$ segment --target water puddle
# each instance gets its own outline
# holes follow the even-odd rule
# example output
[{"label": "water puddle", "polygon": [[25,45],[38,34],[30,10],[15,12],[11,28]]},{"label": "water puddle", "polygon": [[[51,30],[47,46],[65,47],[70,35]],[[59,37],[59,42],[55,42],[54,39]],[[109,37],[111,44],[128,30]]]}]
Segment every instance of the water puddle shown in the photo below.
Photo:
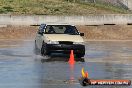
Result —
[{"label": "water puddle", "polygon": [[[86,45],[86,54],[83,61],[76,61],[73,67],[69,65],[68,61],[69,57],[69,56],[61,55],[54,55],[50,57],[43,57],[40,55],[35,55],[34,52],[34,41],[23,41],[22,43],[17,46],[13,47],[7,47],[1,48],[0,46],[0,87],[3,88],[69,88],[67,87],[74,88],[81,88],[81,86],[78,81],[78,79],[81,75],[81,70],[83,66],[87,72],[88,70],[89,76],[92,79],[128,79],[132,80],[132,42],[91,42],[87,42]],[[87,88],[131,88],[132,86],[126,86],[120,87],[122,86],[90,86]],[[76,60],[81,59],[75,57]]]}]

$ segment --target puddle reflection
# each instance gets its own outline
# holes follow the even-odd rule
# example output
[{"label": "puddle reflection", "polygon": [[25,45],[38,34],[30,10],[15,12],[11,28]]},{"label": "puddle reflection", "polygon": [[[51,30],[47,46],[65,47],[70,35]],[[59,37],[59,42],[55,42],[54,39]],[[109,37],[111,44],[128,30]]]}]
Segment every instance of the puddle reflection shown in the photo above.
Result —
[{"label": "puddle reflection", "polygon": [[[47,62],[53,62],[57,61],[68,62],[69,60],[69,55],[61,54],[54,54],[50,56],[43,56],[41,59],[41,61],[42,63]],[[83,58],[76,58],[75,56],[75,61],[80,62],[85,62],[85,59]]]}]

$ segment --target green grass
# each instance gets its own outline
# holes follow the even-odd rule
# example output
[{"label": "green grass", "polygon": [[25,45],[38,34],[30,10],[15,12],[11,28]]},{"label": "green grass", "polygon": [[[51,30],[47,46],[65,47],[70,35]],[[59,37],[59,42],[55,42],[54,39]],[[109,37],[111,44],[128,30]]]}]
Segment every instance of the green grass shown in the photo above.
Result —
[{"label": "green grass", "polygon": [[110,5],[109,5],[102,3],[91,4],[91,3],[83,3],[75,2],[77,3],[69,2],[65,1],[67,0],[0,0],[0,14],[13,14],[17,15],[22,14],[29,14],[46,15],[80,15],[97,14],[103,14],[116,13],[114,14],[123,13],[131,13],[126,10],[125,9]]}]

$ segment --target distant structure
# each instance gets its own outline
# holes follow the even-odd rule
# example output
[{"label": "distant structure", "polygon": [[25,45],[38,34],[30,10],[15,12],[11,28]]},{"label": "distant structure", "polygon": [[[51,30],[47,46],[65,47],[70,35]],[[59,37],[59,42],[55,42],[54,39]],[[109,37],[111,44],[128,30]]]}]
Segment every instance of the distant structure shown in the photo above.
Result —
[{"label": "distant structure", "polygon": [[125,6],[130,10],[132,10],[132,0],[117,0],[117,4],[118,3],[123,6],[125,7]]},{"label": "distant structure", "polygon": [[80,0],[80,1],[94,3],[103,2],[108,4],[112,4],[116,6],[119,6],[125,9],[132,10],[132,0]]},{"label": "distant structure", "polygon": [[132,10],[132,0],[128,0],[128,4],[127,5],[130,10]]}]

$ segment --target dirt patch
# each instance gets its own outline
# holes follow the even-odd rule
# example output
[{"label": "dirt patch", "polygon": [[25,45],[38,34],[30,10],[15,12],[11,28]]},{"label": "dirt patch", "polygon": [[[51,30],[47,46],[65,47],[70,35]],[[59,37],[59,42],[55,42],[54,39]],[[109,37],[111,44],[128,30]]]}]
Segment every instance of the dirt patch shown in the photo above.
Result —
[{"label": "dirt patch", "polygon": [[[84,32],[85,34],[84,38],[87,40],[132,40],[132,26],[130,25],[113,25],[109,26],[111,25],[107,26],[109,25],[105,25],[103,26],[77,26],[77,28],[78,28],[80,32]],[[37,31],[38,27],[30,26],[8,26],[6,27],[1,27],[0,30],[0,39],[4,39],[2,40],[7,39],[34,39],[35,37],[35,35]]]},{"label": "dirt patch", "polygon": [[6,27],[1,27],[0,30],[0,39],[33,39],[35,36],[37,29],[37,27],[27,26],[8,26]]},{"label": "dirt patch", "polygon": [[101,26],[77,26],[77,27],[81,33],[82,32],[86,34],[85,35],[84,38],[88,40],[88,39],[91,40],[132,40],[132,26],[130,25],[105,25]]}]

